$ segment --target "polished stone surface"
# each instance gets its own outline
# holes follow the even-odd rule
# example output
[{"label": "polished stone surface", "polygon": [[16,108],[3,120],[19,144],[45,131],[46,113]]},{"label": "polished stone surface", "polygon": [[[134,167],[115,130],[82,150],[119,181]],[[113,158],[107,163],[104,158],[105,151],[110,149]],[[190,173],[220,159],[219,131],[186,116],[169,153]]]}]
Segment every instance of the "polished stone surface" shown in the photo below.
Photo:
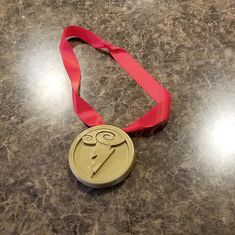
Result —
[{"label": "polished stone surface", "polygon": [[[0,93],[1,97],[0,168],[0,235],[34,234],[38,235],[51,234],[105,234],[109,235],[138,234],[235,234],[235,53],[235,33],[234,29],[235,5],[233,0],[127,0],[71,1],[1,0],[0,15],[1,34],[0,39],[1,66]],[[72,106],[70,82],[63,66],[58,47],[63,27],[70,25],[80,25],[92,30],[108,41],[126,49],[158,80],[172,93],[172,112],[168,124],[163,128],[133,135],[132,139],[136,148],[137,160],[132,172],[125,182],[112,188],[100,190],[90,189],[78,183],[68,168],[67,156],[70,145],[75,137],[87,127],[75,116]],[[82,69],[81,95],[103,115],[106,123],[121,126],[130,123],[154,104],[135,83],[106,55],[98,52],[86,45],[80,44],[74,47]]]}]

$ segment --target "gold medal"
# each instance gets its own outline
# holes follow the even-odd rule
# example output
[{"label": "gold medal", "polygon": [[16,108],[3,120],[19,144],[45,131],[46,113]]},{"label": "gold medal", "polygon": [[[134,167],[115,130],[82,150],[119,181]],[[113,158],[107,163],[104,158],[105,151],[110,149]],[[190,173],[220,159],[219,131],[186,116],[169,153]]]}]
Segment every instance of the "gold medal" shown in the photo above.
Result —
[{"label": "gold medal", "polygon": [[[79,118],[88,126],[95,126],[81,133],[74,141],[71,146],[69,154],[69,164],[72,171],[79,181],[90,187],[99,188],[115,185],[125,179],[130,172],[134,162],[134,149],[132,141],[125,132],[132,132],[141,130],[155,126],[168,119],[170,112],[170,105],[171,97],[169,92],[162,86],[146,71],[137,63],[127,51],[122,48],[111,44],[101,38],[92,32],[84,28],[77,26],[69,26],[64,29],[60,45],[60,49],[64,65],[72,83],[72,96],[74,109]],[[113,58],[140,86],[157,104],[144,114],[122,130],[116,127],[107,125],[103,125],[103,120],[100,114],[80,96],[79,92],[81,77],[81,73],[79,65],[73,50],[68,41],[71,38],[78,38],[92,46],[92,47],[101,51],[107,50]]]},{"label": "gold medal", "polygon": [[117,184],[126,178],[132,169],[134,161],[134,146],[129,136],[122,130],[120,128],[108,125],[100,125],[88,129],[79,134],[70,147],[69,156],[69,164],[73,173],[79,181],[88,186],[95,188],[101,188],[111,186]]}]

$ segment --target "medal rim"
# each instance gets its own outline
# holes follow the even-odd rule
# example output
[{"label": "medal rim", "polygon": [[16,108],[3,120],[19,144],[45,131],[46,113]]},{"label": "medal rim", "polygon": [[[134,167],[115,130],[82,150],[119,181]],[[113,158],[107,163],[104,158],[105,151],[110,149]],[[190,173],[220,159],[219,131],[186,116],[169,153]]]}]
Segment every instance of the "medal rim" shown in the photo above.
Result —
[{"label": "medal rim", "polygon": [[[97,126],[91,127],[83,131],[75,138],[70,147],[68,158],[70,168],[75,177],[82,183],[87,186],[94,188],[101,188],[113,186],[119,183],[125,179],[130,173],[133,167],[135,160],[135,154],[133,142],[127,133],[118,127],[111,125],[101,125]],[[105,180],[94,180],[88,181],[90,180],[83,179],[82,174],[80,174],[78,168],[75,163],[74,160],[74,154],[77,146],[83,136],[94,130],[100,129],[98,128],[102,129],[103,128],[107,130],[110,129],[116,131],[120,134],[123,135],[127,143],[128,149],[129,150],[128,157],[132,159],[130,159],[130,164],[120,173],[118,177],[111,177]],[[88,178],[85,175],[84,178]]]}]

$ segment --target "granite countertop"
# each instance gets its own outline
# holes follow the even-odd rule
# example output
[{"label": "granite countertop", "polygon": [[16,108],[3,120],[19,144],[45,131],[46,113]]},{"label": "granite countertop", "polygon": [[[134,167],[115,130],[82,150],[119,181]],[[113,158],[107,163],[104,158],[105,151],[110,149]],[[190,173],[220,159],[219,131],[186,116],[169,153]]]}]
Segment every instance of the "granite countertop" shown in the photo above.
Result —
[{"label": "granite countertop", "polygon": [[[230,0],[171,0],[105,0],[96,1],[30,0],[11,1],[2,0],[0,9],[1,25],[0,45],[1,59],[0,93],[1,97],[0,168],[0,235],[51,235],[55,234],[66,235],[78,234],[85,235],[95,234],[106,235],[154,234],[212,234],[231,235],[235,233],[235,62],[234,1]],[[136,163],[130,175],[123,183],[111,188],[98,190],[85,187],[75,179],[69,168],[67,159],[69,147],[76,136],[87,128],[73,112],[70,82],[63,66],[59,51],[59,44],[63,28],[69,25],[80,25],[93,31],[112,44],[125,48],[147,71],[172,93],[172,103],[171,116],[167,124],[161,128],[154,128],[147,132],[137,133],[131,136],[136,149]],[[152,107],[154,103],[124,71],[105,53],[100,53],[87,45],[80,43],[74,47],[82,70],[81,95],[102,114],[106,123],[118,126],[125,126]]]}]

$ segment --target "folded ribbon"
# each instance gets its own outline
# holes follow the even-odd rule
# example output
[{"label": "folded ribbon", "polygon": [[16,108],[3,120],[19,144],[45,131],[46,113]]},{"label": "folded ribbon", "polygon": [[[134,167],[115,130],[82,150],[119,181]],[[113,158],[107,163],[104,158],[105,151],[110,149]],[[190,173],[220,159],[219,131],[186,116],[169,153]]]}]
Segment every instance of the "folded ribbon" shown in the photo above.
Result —
[{"label": "folded ribbon", "polygon": [[76,113],[79,117],[86,125],[91,126],[101,125],[104,124],[102,118],[99,113],[90,106],[85,100],[81,98],[78,92],[78,89],[80,85],[81,74],[79,65],[76,56],[73,51],[73,50],[68,41],[71,38],[78,38],[97,49],[106,49],[116,61],[140,86],[156,103],[156,105],[139,118],[123,129],[125,132],[132,132],[155,126],[156,125],[168,119],[170,112],[171,97],[169,92],[152,77],[148,72],[144,70],[142,66],[137,63],[130,54],[120,47],[114,46],[105,41],[91,31],[78,26],[69,26],[64,29],[60,45],[60,50],[64,65],[72,83],[72,93],[74,109]]}]

